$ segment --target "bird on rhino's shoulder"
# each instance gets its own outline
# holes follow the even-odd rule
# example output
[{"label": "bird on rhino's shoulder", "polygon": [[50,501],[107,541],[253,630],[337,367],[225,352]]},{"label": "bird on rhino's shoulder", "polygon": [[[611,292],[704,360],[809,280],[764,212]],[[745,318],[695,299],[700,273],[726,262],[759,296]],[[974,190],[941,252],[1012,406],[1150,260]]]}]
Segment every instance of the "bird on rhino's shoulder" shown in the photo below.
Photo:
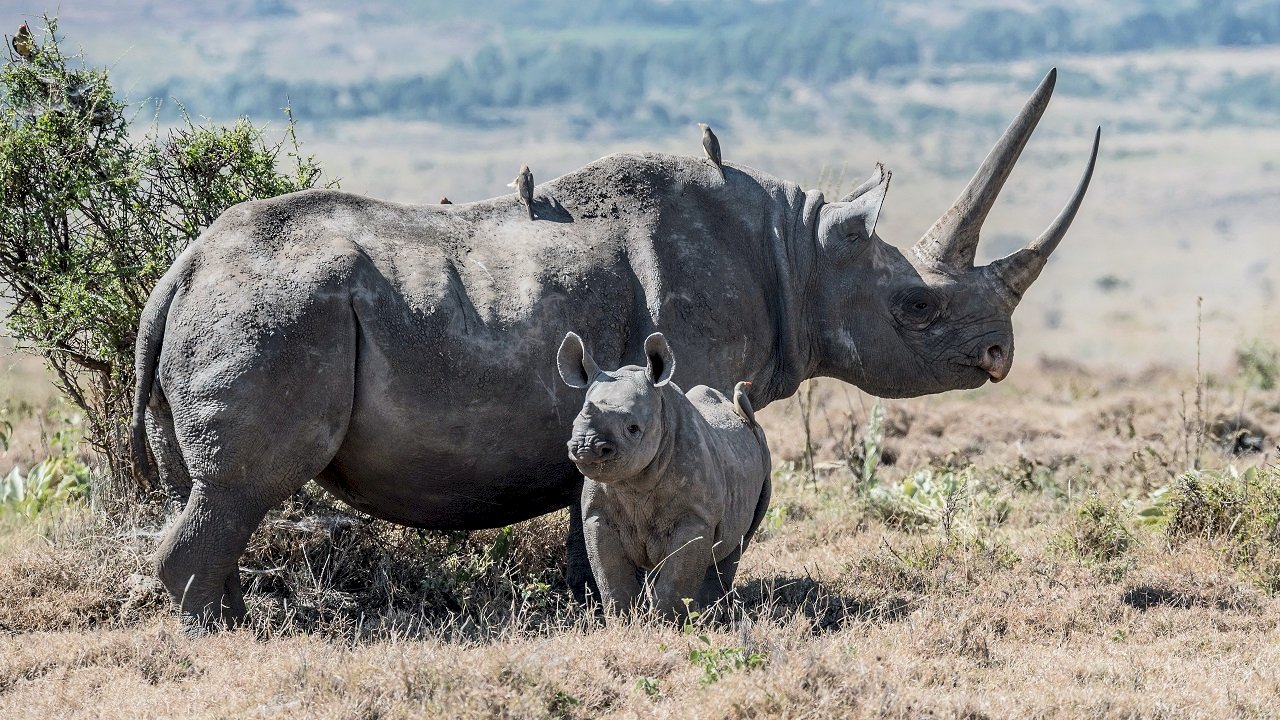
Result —
[{"label": "bird on rhino's shoulder", "polygon": [[517,193],[526,207],[529,219],[534,221],[535,217],[533,206],[534,179],[532,173],[527,165],[521,165],[520,171],[516,177],[508,186],[517,189]]},{"label": "bird on rhino's shoulder", "polygon": [[717,137],[708,124],[698,122],[698,126],[702,129],[702,144],[706,157],[710,159],[717,169],[723,179],[724,176],[721,149],[719,141]]},{"label": "bird on rhino's shoulder", "polygon": [[751,426],[756,426],[756,421],[754,411],[748,393],[753,383],[749,381],[740,381],[734,386],[732,394],[732,402],[736,413]]}]

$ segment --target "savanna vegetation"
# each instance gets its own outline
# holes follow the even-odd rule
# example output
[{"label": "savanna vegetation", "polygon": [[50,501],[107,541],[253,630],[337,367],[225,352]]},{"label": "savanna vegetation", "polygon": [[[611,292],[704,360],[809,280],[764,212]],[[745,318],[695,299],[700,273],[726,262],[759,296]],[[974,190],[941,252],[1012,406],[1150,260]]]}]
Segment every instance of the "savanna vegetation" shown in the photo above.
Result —
[{"label": "savanna vegetation", "polygon": [[645,615],[607,623],[571,603],[562,578],[564,513],[497,530],[463,533],[413,531],[366,518],[307,490],[268,517],[242,562],[251,622],[241,631],[193,640],[185,637],[147,562],[158,528],[152,524],[119,525],[73,495],[34,506],[5,503],[0,579],[10,598],[0,608],[0,712],[94,717],[119,715],[317,717],[817,717],[1269,717],[1280,682],[1276,638],[1280,628],[1280,473],[1275,466],[1280,397],[1243,371],[1203,377],[1199,406],[1194,375],[1158,369],[1126,375],[1046,361],[991,389],[880,404],[832,381],[817,381],[807,412],[812,465],[807,462],[804,413],[795,401],[763,411],[776,459],[774,505],[744,563],[737,591],[725,606],[677,628]]},{"label": "savanna vegetation", "polygon": [[[773,506],[743,565],[737,591],[722,607],[674,627],[644,614],[608,623],[570,601],[562,575],[565,513],[493,531],[446,533],[401,528],[360,515],[308,487],[268,517],[242,560],[250,620],[243,630],[195,639],[185,636],[149,564],[162,518],[102,501],[129,476],[118,445],[131,381],[132,333],[145,292],[180,248],[229,203],[320,183],[317,163],[299,152],[287,123],[282,145],[247,120],[228,126],[183,121],[175,131],[128,132],[132,115],[103,73],[62,55],[48,34],[37,33],[41,49],[32,61],[11,61],[1,75],[0,278],[15,310],[7,332],[49,364],[60,393],[16,396],[0,407],[0,439],[13,468],[0,481],[0,717],[728,717],[1271,717],[1280,687],[1280,386],[1280,357],[1274,337],[1242,342],[1233,365],[1200,373],[1160,366],[1126,371],[1027,356],[1000,386],[904,401],[877,401],[834,381],[817,381],[761,413],[777,463]],[[702,4],[643,4],[633,12],[707,12]],[[1223,13],[1265,12],[1262,4]]]}]

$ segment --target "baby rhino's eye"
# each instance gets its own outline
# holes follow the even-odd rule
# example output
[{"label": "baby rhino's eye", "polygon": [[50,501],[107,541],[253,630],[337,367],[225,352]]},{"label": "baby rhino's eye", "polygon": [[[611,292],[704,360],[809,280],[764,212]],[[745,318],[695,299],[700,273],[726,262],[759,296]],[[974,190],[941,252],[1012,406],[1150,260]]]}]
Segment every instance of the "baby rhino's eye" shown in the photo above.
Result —
[{"label": "baby rhino's eye", "polygon": [[639,435],[641,430],[640,426],[636,424],[632,424],[628,426],[627,431],[630,435],[634,437]]}]

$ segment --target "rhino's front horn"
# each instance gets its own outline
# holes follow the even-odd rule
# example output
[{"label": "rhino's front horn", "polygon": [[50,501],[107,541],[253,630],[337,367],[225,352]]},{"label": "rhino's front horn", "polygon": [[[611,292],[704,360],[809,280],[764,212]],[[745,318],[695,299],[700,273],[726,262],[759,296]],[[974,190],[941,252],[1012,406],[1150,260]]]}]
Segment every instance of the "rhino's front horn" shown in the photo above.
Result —
[{"label": "rhino's front horn", "polygon": [[1040,273],[1051,254],[1065,234],[1081,205],[1092,176],[1099,148],[1101,127],[1096,130],[1090,158],[1086,169],[1071,199],[1047,229],[1030,245],[1008,256],[994,261],[987,266],[987,270],[999,278],[1012,294],[1015,301],[1021,297]]},{"label": "rhino's front horn", "polygon": [[1036,89],[1021,111],[1004,133],[950,209],[940,217],[915,246],[916,253],[928,264],[958,271],[965,271],[973,266],[981,227],[1019,156],[1049,102],[1056,80],[1056,68],[1050,71]]}]

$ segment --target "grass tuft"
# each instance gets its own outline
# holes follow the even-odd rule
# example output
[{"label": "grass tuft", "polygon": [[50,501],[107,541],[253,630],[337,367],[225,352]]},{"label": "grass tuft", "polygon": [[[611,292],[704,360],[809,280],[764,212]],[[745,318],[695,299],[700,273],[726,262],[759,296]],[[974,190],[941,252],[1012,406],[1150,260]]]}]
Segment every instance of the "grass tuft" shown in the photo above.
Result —
[{"label": "grass tuft", "polygon": [[1096,568],[1101,576],[1114,580],[1120,579],[1129,568],[1127,556],[1137,543],[1137,538],[1129,526],[1129,512],[1119,503],[1107,501],[1095,494],[1090,496],[1077,507],[1074,515],[1065,526],[1051,541],[1050,548],[1071,556],[1085,565]]}]

